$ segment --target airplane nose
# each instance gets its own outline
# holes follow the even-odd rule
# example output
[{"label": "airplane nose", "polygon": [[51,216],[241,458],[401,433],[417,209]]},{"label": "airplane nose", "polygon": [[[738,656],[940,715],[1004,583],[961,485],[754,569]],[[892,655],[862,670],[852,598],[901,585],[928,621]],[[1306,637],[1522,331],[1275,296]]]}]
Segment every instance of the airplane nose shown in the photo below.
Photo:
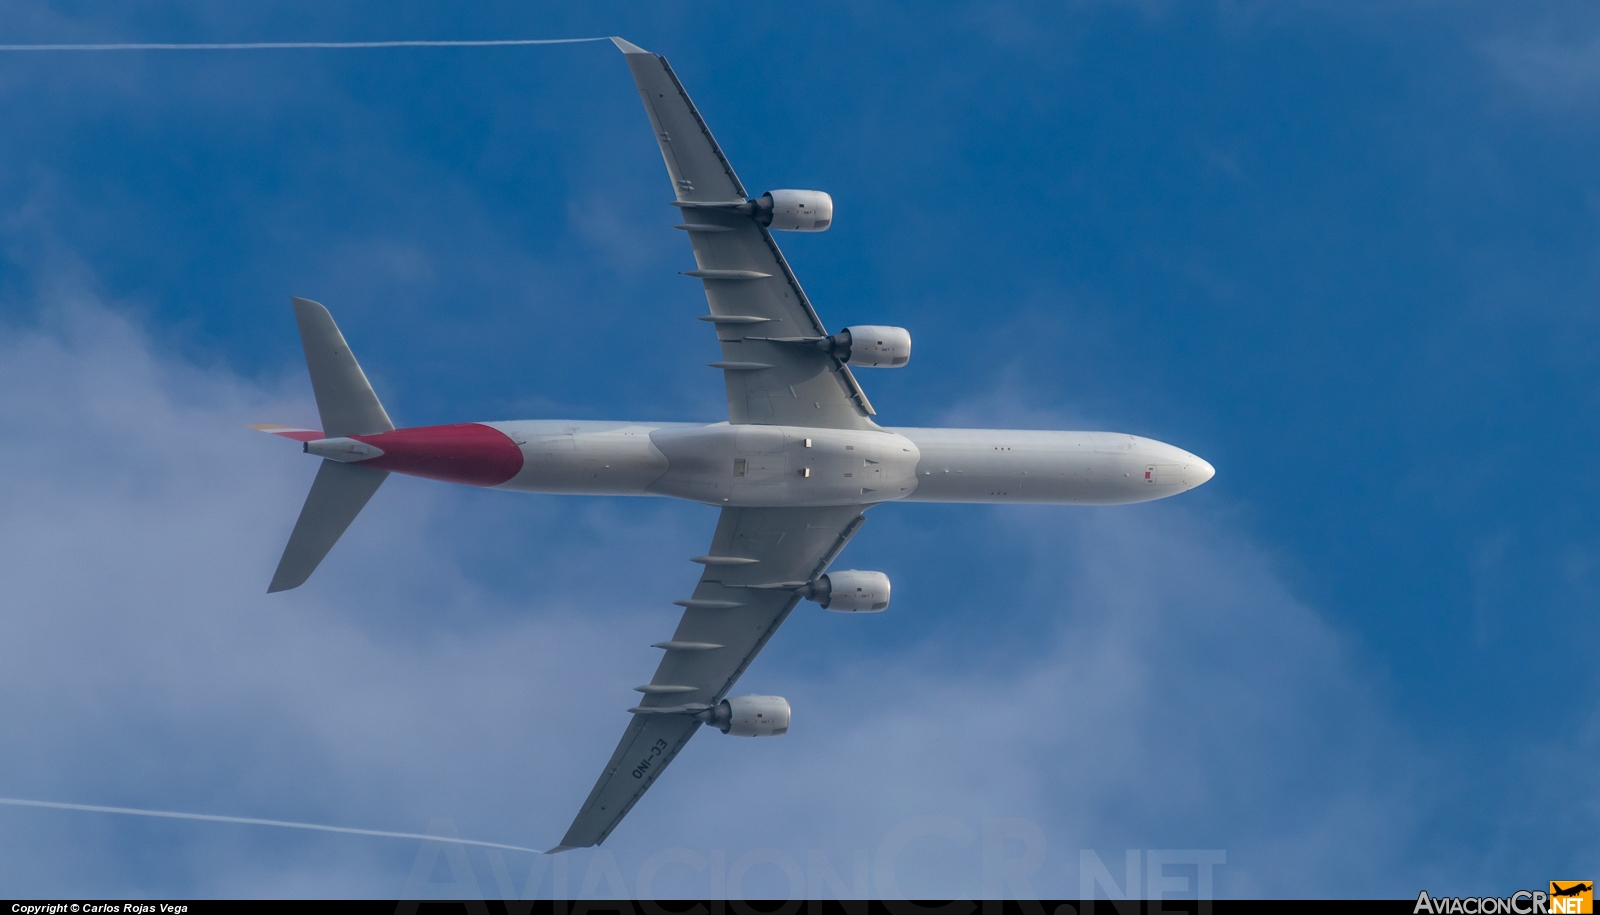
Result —
[{"label": "airplane nose", "polygon": [[1138,481],[1137,489],[1148,494],[1145,498],[1161,498],[1199,487],[1215,477],[1215,469],[1212,464],[1194,454],[1172,445],[1151,440],[1140,440],[1132,456],[1143,465],[1142,479]]}]

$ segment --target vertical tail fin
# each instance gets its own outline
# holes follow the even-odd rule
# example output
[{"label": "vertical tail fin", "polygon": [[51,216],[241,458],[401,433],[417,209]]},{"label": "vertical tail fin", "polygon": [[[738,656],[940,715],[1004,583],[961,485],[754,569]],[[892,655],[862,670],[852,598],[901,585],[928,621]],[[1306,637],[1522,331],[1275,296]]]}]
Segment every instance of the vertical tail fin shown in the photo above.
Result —
[{"label": "vertical tail fin", "polygon": [[[329,438],[376,434],[395,428],[327,309],[317,302],[296,297],[292,300],[323,428],[322,436]],[[296,588],[306,581],[389,474],[385,471],[324,459],[267,592],[271,593]]]}]

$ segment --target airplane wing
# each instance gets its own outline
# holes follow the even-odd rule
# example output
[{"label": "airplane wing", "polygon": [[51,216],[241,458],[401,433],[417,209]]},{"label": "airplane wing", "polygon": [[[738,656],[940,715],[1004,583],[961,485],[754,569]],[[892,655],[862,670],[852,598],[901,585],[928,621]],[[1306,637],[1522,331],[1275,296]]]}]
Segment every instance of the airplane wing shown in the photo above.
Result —
[{"label": "airplane wing", "polygon": [[864,521],[863,506],[788,508],[723,508],[708,554],[694,560],[707,566],[691,598],[677,603],[687,607],[671,640],[655,644],[666,652],[649,684],[636,688],[645,696],[632,711],[634,718],[557,850],[596,845],[603,841],[701,726],[694,715],[719,703],[800,600],[796,586],[821,576]]},{"label": "airplane wing", "polygon": [[767,228],[752,220],[743,186],[665,58],[614,37],[630,68],[671,177],[682,221],[677,227],[689,236],[698,267],[684,273],[703,281],[711,313],[703,318],[715,326],[723,358],[712,366],[724,369],[730,422],[872,430],[873,409],[848,366],[831,354],[811,346],[747,339],[750,334],[766,337],[808,337],[828,334]]}]

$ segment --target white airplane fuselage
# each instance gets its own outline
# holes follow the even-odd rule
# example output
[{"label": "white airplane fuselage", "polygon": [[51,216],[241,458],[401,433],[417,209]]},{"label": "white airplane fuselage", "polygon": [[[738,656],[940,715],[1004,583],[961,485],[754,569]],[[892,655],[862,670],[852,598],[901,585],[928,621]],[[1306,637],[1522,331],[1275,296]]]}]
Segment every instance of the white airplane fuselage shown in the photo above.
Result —
[{"label": "white airplane fuselage", "polygon": [[535,420],[433,426],[310,442],[306,450],[333,459],[413,475],[515,491],[570,494],[667,496],[730,507],[824,506],[904,501],[987,503],[1119,504],[1149,501],[1189,490],[1211,479],[1215,471],[1205,460],[1171,445],[1133,435],[1099,432],[917,428],[847,430],[767,425]]}]

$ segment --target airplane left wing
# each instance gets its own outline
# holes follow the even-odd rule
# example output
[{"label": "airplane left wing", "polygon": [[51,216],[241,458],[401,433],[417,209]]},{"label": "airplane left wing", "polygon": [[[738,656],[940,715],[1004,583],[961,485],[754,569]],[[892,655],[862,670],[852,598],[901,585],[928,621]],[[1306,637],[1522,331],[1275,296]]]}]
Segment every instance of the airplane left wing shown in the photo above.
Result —
[{"label": "airplane left wing", "polygon": [[849,367],[836,356],[815,347],[773,340],[826,337],[828,333],[768,229],[752,218],[746,190],[665,58],[613,37],[628,62],[668,171],[683,222],[676,227],[688,233],[697,268],[684,274],[702,279],[710,313],[701,319],[715,325],[723,359],[712,366],[723,368],[730,422],[874,430],[874,410]]},{"label": "airplane left wing", "polygon": [[655,645],[666,653],[650,683],[637,688],[645,696],[632,711],[634,718],[557,850],[597,845],[604,840],[702,724],[694,716],[719,704],[801,598],[798,587],[821,576],[864,521],[864,505],[823,507],[722,509],[709,554],[695,560],[707,566],[691,598],[677,602],[686,608],[672,639]]}]

